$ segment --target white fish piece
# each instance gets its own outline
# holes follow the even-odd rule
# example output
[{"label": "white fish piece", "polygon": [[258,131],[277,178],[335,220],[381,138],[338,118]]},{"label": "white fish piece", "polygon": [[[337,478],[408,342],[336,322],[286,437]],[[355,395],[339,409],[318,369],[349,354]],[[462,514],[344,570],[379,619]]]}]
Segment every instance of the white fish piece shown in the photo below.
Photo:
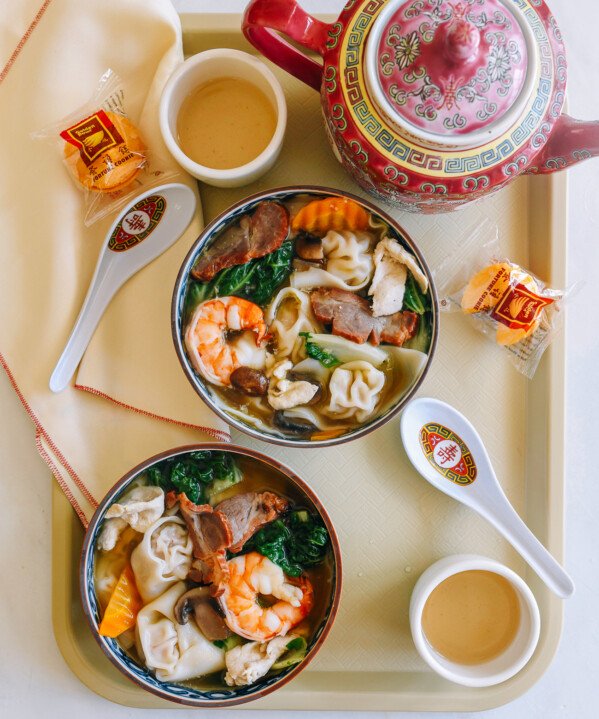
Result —
[{"label": "white fish piece", "polygon": [[428,280],[418,265],[416,258],[402,247],[399,242],[390,238],[385,238],[377,244],[374,253],[374,263],[375,267],[374,278],[367,293],[373,297],[372,310],[374,317],[390,315],[402,310],[408,269],[423,292],[428,292]]},{"label": "white fish piece", "polygon": [[286,379],[287,372],[293,367],[293,363],[288,360],[283,360],[273,367],[267,395],[269,404],[276,410],[283,410],[306,404],[314,397],[318,390],[318,386],[310,382],[303,380],[294,381]]},{"label": "white fish piece", "polygon": [[98,547],[106,552],[113,549],[121,534],[128,524],[136,531],[143,533],[164,513],[164,492],[160,487],[152,486],[136,486],[116,503],[110,506],[105,515],[106,519],[101,533],[98,539]]},{"label": "white fish piece", "polygon": [[224,679],[229,686],[243,686],[252,684],[267,673],[278,659],[287,651],[288,644],[296,637],[292,635],[276,637],[268,642],[250,642],[233,648],[225,654],[227,672]]}]

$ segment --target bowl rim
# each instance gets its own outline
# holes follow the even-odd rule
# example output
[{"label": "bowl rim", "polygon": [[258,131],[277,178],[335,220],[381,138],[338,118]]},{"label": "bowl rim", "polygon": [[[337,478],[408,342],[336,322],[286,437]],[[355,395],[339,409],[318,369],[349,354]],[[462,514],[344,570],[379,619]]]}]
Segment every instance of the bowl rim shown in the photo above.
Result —
[{"label": "bowl rim", "polygon": [[[307,184],[303,185],[280,186],[255,193],[229,206],[215,217],[202,231],[189,250],[182,263],[175,281],[171,303],[171,334],[179,362],[192,388],[214,413],[227,423],[247,435],[267,443],[296,448],[312,448],[334,446],[358,439],[383,426],[400,412],[419,389],[427,375],[436,351],[439,333],[439,302],[433,275],[422,253],[408,232],[386,212],[364,198],[347,191],[325,186]],[[233,417],[215,403],[194,372],[186,356],[182,334],[178,330],[180,295],[188,277],[194,260],[215,229],[230,215],[247,205],[271,198],[276,200],[279,195],[304,193],[328,196],[340,196],[349,198],[380,217],[396,231],[405,241],[418,260],[428,280],[431,291],[432,315],[432,332],[431,341],[425,364],[418,378],[401,399],[384,414],[352,432],[333,438],[321,440],[297,440],[265,434],[259,430]]]},{"label": "bowl rim", "polygon": [[[282,462],[259,451],[231,443],[217,441],[178,446],[158,453],[136,465],[118,480],[104,496],[95,511],[86,530],[79,563],[79,589],[83,611],[94,638],[106,656],[117,669],[132,682],[146,691],[169,701],[197,708],[217,707],[229,707],[246,703],[262,698],[288,683],[306,668],[320,649],[331,630],[337,615],[342,589],[342,559],[340,543],[333,523],[325,507],[313,488],[292,469]],[[202,450],[223,451],[240,454],[266,464],[284,475],[306,495],[320,515],[329,533],[335,571],[334,583],[329,610],[320,634],[304,659],[278,681],[249,695],[229,698],[209,699],[198,698],[194,699],[172,695],[168,691],[143,683],[120,662],[99,635],[90,605],[86,580],[88,563],[93,556],[97,531],[106,511],[117,495],[144,470],[162,460],[185,453]]]}]

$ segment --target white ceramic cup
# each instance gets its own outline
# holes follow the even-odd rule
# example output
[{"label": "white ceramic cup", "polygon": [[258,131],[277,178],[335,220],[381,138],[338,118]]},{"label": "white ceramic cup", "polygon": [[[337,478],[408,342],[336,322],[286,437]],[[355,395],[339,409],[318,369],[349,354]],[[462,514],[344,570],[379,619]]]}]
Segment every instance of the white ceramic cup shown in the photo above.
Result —
[{"label": "white ceramic cup", "polygon": [[[539,639],[540,629],[540,616],[538,606],[533,594],[525,582],[513,571],[495,560],[476,555],[453,555],[444,558],[431,565],[419,578],[412,593],[409,613],[412,636],[419,654],[432,669],[445,678],[459,684],[470,687],[486,687],[501,683],[512,677],[523,668],[533,655]],[[432,591],[442,582],[449,577],[459,573],[472,570],[481,570],[495,573],[507,579],[515,590],[520,601],[520,625],[513,641],[503,653],[490,661],[475,665],[464,665],[449,660],[434,649],[425,636],[422,625],[422,616],[425,605]]]},{"label": "white ceramic cup", "polygon": [[[270,169],[278,157],[283,142],[287,119],[287,112],[284,94],[280,84],[269,68],[261,61],[249,54],[236,50],[224,48],[206,51],[192,56],[180,65],[167,81],[160,100],[159,115],[160,128],[165,144],[175,159],[186,171],[199,180],[218,187],[235,187],[249,184]],[[198,164],[186,155],[179,146],[177,140],[177,118],[183,102],[190,93],[204,83],[223,77],[241,79],[251,82],[265,94],[272,104],[277,116],[276,128],[268,146],[255,158],[244,166],[228,169],[215,169]]]}]

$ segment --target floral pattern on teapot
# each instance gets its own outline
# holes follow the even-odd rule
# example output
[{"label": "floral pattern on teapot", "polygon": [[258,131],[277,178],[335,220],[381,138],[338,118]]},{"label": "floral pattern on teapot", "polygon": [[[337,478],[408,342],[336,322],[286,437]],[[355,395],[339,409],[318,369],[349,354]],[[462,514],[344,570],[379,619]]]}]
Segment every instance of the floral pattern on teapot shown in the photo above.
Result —
[{"label": "floral pattern on teapot", "polygon": [[456,3],[443,0],[435,0],[427,3],[420,1],[407,3],[398,10],[383,32],[377,49],[377,80],[389,105],[410,123],[441,135],[464,134],[481,128],[510,109],[522,89],[528,62],[526,43],[519,23],[498,0],[488,0],[484,9],[477,10],[477,2],[465,0]]}]

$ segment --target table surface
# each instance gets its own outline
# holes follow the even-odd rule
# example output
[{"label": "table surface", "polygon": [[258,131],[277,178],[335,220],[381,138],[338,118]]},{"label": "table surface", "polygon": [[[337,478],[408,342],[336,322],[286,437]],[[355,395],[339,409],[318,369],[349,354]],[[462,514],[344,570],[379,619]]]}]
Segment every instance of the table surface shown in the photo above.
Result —
[{"label": "table surface", "polygon": [[[589,268],[599,267],[599,202],[594,194],[599,187],[599,161],[595,160],[570,169],[569,249],[568,258],[569,282],[586,281],[569,306],[567,335],[568,343],[566,445],[567,455],[566,564],[578,587],[574,597],[567,601],[563,637],[554,662],[540,681],[525,695],[508,706],[487,712],[484,717],[517,719],[537,716],[584,719],[597,716],[599,693],[599,614],[596,609],[599,586],[596,552],[599,541],[599,525],[591,509],[599,505],[599,485],[595,476],[594,440],[588,428],[597,425],[599,398],[599,324],[594,317],[596,283]],[[47,468],[36,453],[33,428],[4,374],[0,371],[0,454],[4,500],[0,533],[1,612],[0,617],[0,716],[28,719],[42,712],[46,718],[84,716],[88,719],[118,719],[137,716],[143,711],[117,706],[92,693],[74,677],[62,659],[53,639],[51,617],[51,530],[50,481]],[[599,118],[599,95],[596,91],[599,72],[599,54],[596,37],[599,7],[594,0],[577,0],[575,13],[571,0],[551,0],[551,5],[569,47],[569,113],[581,119]],[[241,11],[247,0],[173,0],[178,12]],[[339,12],[343,0],[302,0],[302,7],[311,12]],[[264,716],[264,712],[227,710],[228,719]],[[208,711],[176,711],[177,718],[208,716]],[[280,719],[302,714],[271,712],[267,719]],[[173,712],[151,711],[151,719],[173,717]],[[327,719],[342,715],[338,712],[322,712]],[[374,713],[359,713],[354,717],[381,717]],[[210,716],[222,716],[225,712],[211,710]],[[37,507],[34,515],[28,510]]]}]

